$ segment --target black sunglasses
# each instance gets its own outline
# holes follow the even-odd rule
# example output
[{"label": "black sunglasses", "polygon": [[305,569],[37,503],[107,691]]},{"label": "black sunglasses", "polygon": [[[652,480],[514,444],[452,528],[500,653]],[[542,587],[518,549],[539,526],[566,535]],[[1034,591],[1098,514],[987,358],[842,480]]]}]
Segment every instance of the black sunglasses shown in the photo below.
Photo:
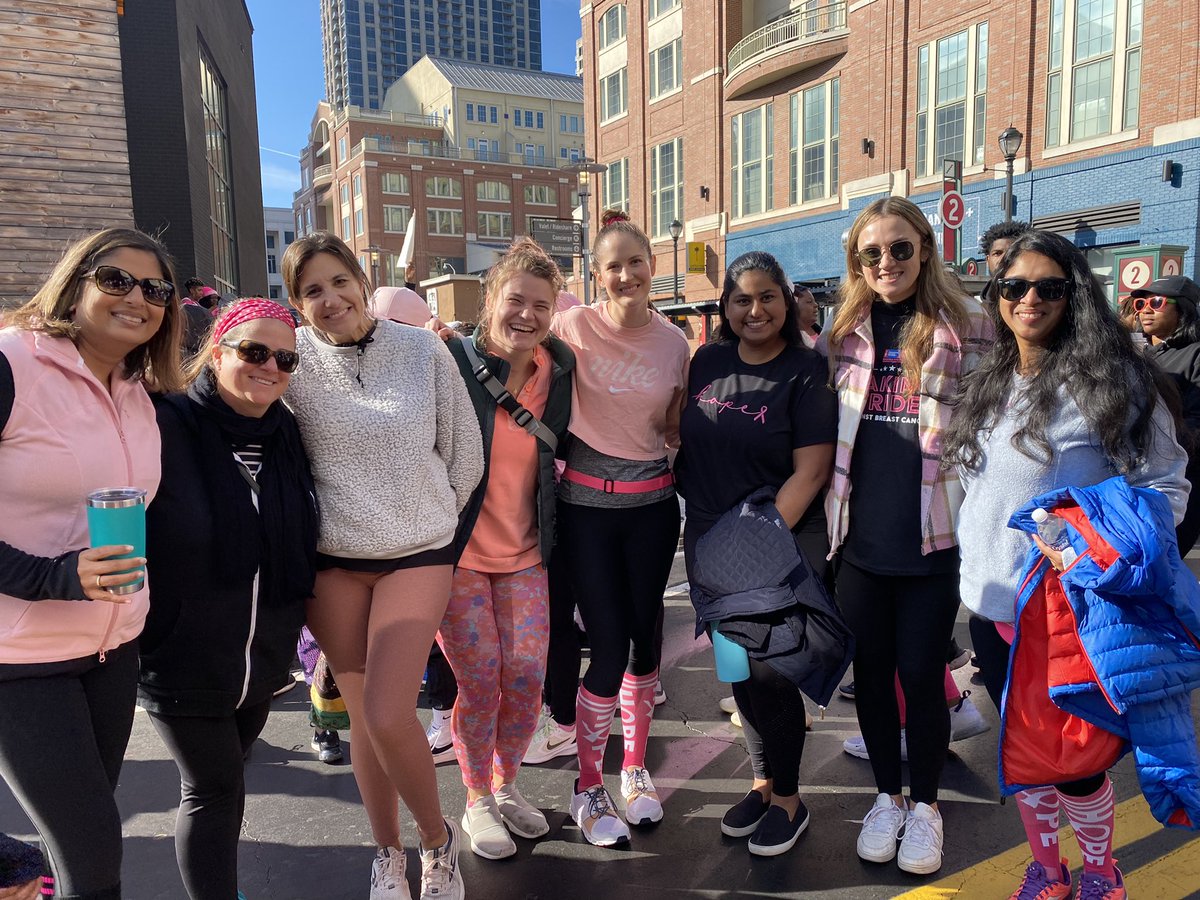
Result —
[{"label": "black sunglasses", "polygon": [[1018,278],[1002,278],[996,280],[999,296],[1008,301],[1018,301],[1025,297],[1031,287],[1035,288],[1039,297],[1046,301],[1059,301],[1072,296],[1075,282],[1066,278],[1049,277],[1034,281]]},{"label": "black sunglasses", "polygon": [[111,296],[127,296],[136,285],[141,287],[143,298],[150,304],[165,308],[174,298],[176,293],[174,285],[166,280],[149,278],[145,279],[138,279],[126,271],[114,266],[103,265],[83,274],[83,278],[92,278],[100,291]]},{"label": "black sunglasses", "polygon": [[913,257],[915,250],[914,242],[907,240],[895,241],[885,248],[870,246],[857,250],[855,256],[863,266],[874,268],[880,264],[885,249],[895,261],[906,261]]},{"label": "black sunglasses", "polygon": [[269,359],[273,356],[280,371],[284,373],[293,373],[298,366],[300,359],[299,354],[293,351],[281,349],[274,350],[261,343],[251,340],[242,340],[237,342],[221,341],[219,345],[233,349],[240,360],[258,366],[265,365]]}]

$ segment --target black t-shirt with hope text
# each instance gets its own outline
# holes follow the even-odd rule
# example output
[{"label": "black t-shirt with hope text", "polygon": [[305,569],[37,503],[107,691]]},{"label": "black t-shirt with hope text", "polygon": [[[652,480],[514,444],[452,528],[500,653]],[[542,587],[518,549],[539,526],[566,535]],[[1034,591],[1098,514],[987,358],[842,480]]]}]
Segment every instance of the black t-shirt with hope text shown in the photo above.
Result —
[{"label": "black t-shirt with hope text", "polygon": [[[676,467],[690,525],[706,531],[725,513],[757,489],[766,485],[777,489],[794,473],[792,450],[836,441],[837,415],[836,395],[827,387],[827,368],[823,359],[811,349],[789,346],[767,363],[751,365],[741,360],[735,342],[719,342],[699,347],[690,365],[687,398],[680,424],[681,451]],[[793,530],[822,532],[826,529],[822,494],[815,498]]]},{"label": "black t-shirt with hope text", "polygon": [[919,390],[904,377],[900,355],[900,332],[915,313],[915,299],[892,304],[877,300],[872,306],[871,319],[875,358],[864,410],[855,440],[850,466],[849,530],[841,552],[848,563],[877,574],[902,575],[927,575],[954,572],[958,564],[957,547],[922,556],[920,506],[922,457],[919,441]]}]

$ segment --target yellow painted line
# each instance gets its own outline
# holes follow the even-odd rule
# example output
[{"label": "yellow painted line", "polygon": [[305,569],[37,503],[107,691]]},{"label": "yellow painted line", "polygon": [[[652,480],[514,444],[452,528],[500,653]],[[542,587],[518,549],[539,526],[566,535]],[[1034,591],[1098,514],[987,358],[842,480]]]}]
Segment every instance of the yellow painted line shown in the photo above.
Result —
[{"label": "yellow painted line", "polygon": [[[1032,856],[1028,845],[1023,843],[974,865],[897,896],[894,900],[948,900],[962,897],[971,900],[1006,900],[1016,889]],[[1200,840],[1193,840],[1134,871],[1124,871],[1129,896],[1164,900],[1180,900],[1193,895],[1200,882]],[[1117,804],[1114,829],[1118,842],[1114,856],[1120,859],[1120,847],[1135,843],[1163,829],[1152,816],[1143,798],[1139,796]],[[1068,824],[1059,830],[1060,849],[1073,870],[1078,870],[1083,863],[1072,830]]]}]

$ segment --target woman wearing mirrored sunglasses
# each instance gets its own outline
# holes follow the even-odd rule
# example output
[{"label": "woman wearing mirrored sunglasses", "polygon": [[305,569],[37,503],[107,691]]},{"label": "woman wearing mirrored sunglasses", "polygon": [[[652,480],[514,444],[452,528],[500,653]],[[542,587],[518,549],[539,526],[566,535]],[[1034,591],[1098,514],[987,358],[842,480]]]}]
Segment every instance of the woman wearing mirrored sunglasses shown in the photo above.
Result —
[{"label": "woman wearing mirrored sunglasses", "polygon": [[1200,535],[1200,490],[1196,490],[1200,474],[1200,309],[1200,287],[1190,278],[1180,275],[1160,279],[1132,293],[1130,300],[1148,342],[1147,353],[1174,381],[1181,394],[1184,427],[1180,433],[1180,442],[1190,454],[1186,476],[1193,488],[1184,518],[1177,528],[1177,540],[1181,556],[1185,556],[1195,545]]},{"label": "woman wearing mirrored sunglasses", "polygon": [[[963,559],[961,586],[963,602],[983,619],[972,623],[973,641],[988,692],[999,709],[1005,686],[1017,596],[1030,547],[1025,533],[1005,527],[1012,513],[1043,493],[1065,487],[1089,487],[1120,473],[1132,487],[1151,487],[1167,495],[1178,524],[1186,504],[1185,454],[1176,441],[1173,415],[1161,400],[1154,367],[1137,352],[1081,252],[1059,235],[1035,230],[1016,239],[984,297],[997,335],[994,349],[965,381],[955,416],[945,437],[945,459],[959,469],[966,491],[957,528]],[[1064,810],[1083,848],[1085,888],[1079,896],[1119,900],[1125,896],[1120,873],[1112,864],[1114,793],[1104,771],[1082,780],[1021,791],[1017,803],[1035,858],[1013,896],[1070,897],[1070,872],[1060,858],[1057,839],[1059,809]],[[1063,736],[1046,735],[1045,747],[1030,751],[1051,759]],[[1056,569],[1063,569],[1062,554],[1038,544]],[[1030,651],[1045,660],[1048,649]]]},{"label": "woman wearing mirrored sunglasses", "polygon": [[295,328],[289,311],[271,300],[239,300],[217,319],[201,353],[188,365],[186,392],[154,397],[162,441],[162,482],[147,517],[147,568],[154,585],[154,599],[140,643],[141,659],[138,698],[175,762],[181,777],[181,798],[176,823],[176,855],[185,890],[192,900],[229,900],[237,895],[237,845],[244,809],[243,759],[265,725],[274,691],[284,684],[314,581],[317,519],[313,480],[296,421],[280,400],[297,362]]},{"label": "woman wearing mirrored sunglasses", "polygon": [[[179,386],[180,321],[171,262],[165,248],[150,236],[128,229],[110,229],[87,236],[69,248],[31,300],[10,315],[0,335],[0,590],[0,773],[40,833],[60,896],[98,898],[121,897],[121,818],[113,797],[132,724],[138,665],[137,641],[149,607],[149,582],[134,594],[116,595],[108,590],[140,579],[143,560],[133,560],[138,572],[119,575],[131,562],[110,558],[133,549],[126,546],[90,546],[84,503],[90,491],[116,486],[136,487],[153,499],[160,481],[160,439],[146,385],[169,390]],[[129,277],[110,278],[110,267]]]},{"label": "woman wearing mirrored sunglasses", "polygon": [[[934,872],[942,865],[942,820],[936,801],[950,734],[950,719],[944,689],[946,655],[958,606],[958,556],[954,526],[960,492],[957,475],[940,467],[940,438],[950,420],[957,383],[990,344],[992,329],[977,302],[967,296],[938,260],[933,232],[921,210],[905,198],[885,198],[871,203],[851,226],[846,251],[847,270],[835,319],[817,345],[827,355],[839,402],[838,442],[833,476],[826,501],[831,548],[840,553],[836,595],[857,642],[854,668],[858,716],[878,792],[856,843],[860,858],[881,863],[897,858],[900,868],[919,875]],[[900,714],[894,684],[897,673],[907,703],[907,752],[911,776],[910,801],[902,793]]]}]

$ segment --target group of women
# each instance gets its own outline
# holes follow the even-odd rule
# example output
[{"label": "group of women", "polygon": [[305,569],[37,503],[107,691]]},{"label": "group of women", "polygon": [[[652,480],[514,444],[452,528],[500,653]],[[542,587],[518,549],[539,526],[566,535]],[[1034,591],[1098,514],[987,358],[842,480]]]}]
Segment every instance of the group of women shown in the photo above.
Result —
[{"label": "group of women", "polygon": [[[733,260],[723,280],[718,338],[698,351],[648,303],[655,260],[649,238],[622,213],[606,213],[592,249],[604,301],[555,313],[562,277],[550,257],[523,238],[488,272],[481,324],[471,338],[446,337],[370,315],[367,278],[349,247],[329,233],[305,235],[287,248],[282,273],[304,326],[273,302],[242,300],[221,314],[186,372],[178,361],[181,321],[170,260],[158,242],[134,231],[108,229],[71,247],[40,292],[0,330],[0,573],[0,772],[39,830],[61,897],[120,898],[121,821],[112,797],[137,703],[145,707],[181,772],[177,859],[190,897],[234,900],[245,752],[264,727],[271,695],[285,680],[298,629],[305,621],[333,669],[354,729],[352,767],[378,850],[371,871],[372,900],[410,898],[397,795],[417,822],[422,900],[464,897],[458,845],[495,860],[549,831],[545,816],[516,789],[518,770],[537,728],[553,615],[547,573],[551,550],[587,633],[591,660],[574,702],[578,770],[569,808],[585,839],[602,847],[630,841],[630,828],[664,819],[646,756],[661,653],[662,599],[681,528],[676,480],[687,499],[684,556],[694,582],[726,551],[706,541],[749,496],[803,564],[788,578],[836,596],[826,611],[852,634],[858,713],[877,789],[856,841],[860,858],[924,875],[941,867],[944,830],[937,797],[950,729],[942,672],[960,598],[991,627],[983,672],[999,705],[1027,537],[1003,527],[1016,509],[1049,489],[1091,486],[1113,475],[1165,493],[1180,520],[1188,491],[1184,455],[1152,364],[1135,351],[1080,252],[1059,236],[1035,231],[1014,241],[981,303],[966,296],[938,260],[932,228],[912,202],[892,197],[869,204],[850,229],[838,313],[820,337],[777,260],[757,251]],[[798,611],[776,605],[741,630],[750,674],[733,687],[754,766],[750,791],[724,814],[720,828],[762,856],[789,850],[810,821],[798,788],[806,721],[798,674],[837,667],[838,653],[815,658],[812,639],[783,654],[762,649]],[[1105,773],[1024,793],[1019,805],[1035,854],[1020,896],[1068,897],[1070,873],[1046,852],[1046,811],[1064,809],[1087,846],[1083,897],[1117,900],[1125,894],[1111,855],[1112,791]],[[435,635],[459,680],[452,735],[468,798],[460,821],[443,815],[429,746],[415,712],[423,667]],[[116,483],[147,491],[147,557],[129,561],[127,546],[89,547],[83,497]],[[616,711],[621,711],[620,806],[603,783],[603,756]],[[907,702],[908,797],[904,795],[897,679]],[[145,587],[128,595],[109,591],[145,576]],[[1037,544],[1056,568],[1066,568],[1057,548]]]}]

